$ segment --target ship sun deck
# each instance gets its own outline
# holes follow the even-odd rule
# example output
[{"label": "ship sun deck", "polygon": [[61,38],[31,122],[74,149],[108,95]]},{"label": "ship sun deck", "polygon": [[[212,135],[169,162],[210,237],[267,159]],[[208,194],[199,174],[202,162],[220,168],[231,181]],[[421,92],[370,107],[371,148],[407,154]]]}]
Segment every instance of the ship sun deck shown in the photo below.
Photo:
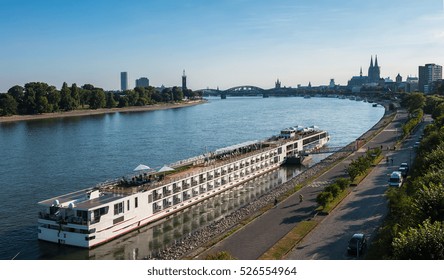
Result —
[{"label": "ship sun deck", "polygon": [[328,142],[329,137],[327,132],[319,130],[314,127],[302,129],[298,127],[282,130],[280,135],[272,137],[262,141],[251,141],[221,149],[171,165],[173,170],[165,172],[142,173],[103,183],[92,188],[81,190],[39,202],[46,210],[39,213],[39,239],[82,247],[88,247],[95,246],[146,224],[167,216],[258,176],[279,167],[288,158],[296,156],[306,147],[317,145],[321,146]]}]

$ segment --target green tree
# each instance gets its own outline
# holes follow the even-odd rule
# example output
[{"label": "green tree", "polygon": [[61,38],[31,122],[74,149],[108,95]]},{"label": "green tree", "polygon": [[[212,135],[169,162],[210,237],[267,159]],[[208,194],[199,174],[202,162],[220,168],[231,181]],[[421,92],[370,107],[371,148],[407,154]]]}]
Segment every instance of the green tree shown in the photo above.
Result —
[{"label": "green tree", "polygon": [[431,184],[427,186],[423,185],[421,189],[417,193],[413,201],[415,207],[421,220],[430,219],[432,222],[437,221],[444,221],[444,189],[442,183],[437,184]]},{"label": "green tree", "polygon": [[80,90],[74,82],[71,87],[71,93],[72,103],[72,107],[73,109],[77,109],[80,105]]},{"label": "green tree", "polygon": [[327,192],[323,191],[317,195],[316,202],[323,207],[325,207],[329,202],[333,200],[333,196],[331,192]]},{"label": "green tree", "polygon": [[60,99],[60,94],[54,86],[49,86],[48,84],[39,82],[33,82],[25,84],[25,99],[24,103],[26,108],[26,114],[31,114],[52,112],[58,110]]},{"label": "green tree", "polygon": [[352,160],[352,162],[347,168],[347,172],[350,177],[351,181],[354,181],[356,177],[360,174],[360,171],[357,165],[352,163],[354,163]]},{"label": "green tree", "polygon": [[104,108],[106,105],[106,97],[104,91],[101,89],[100,89],[97,88],[92,91],[91,96],[89,100],[89,105],[90,109],[95,109]]},{"label": "green tree", "polygon": [[3,94],[0,94],[0,116],[4,116],[13,115],[17,114],[17,110],[18,104],[17,102],[12,95],[11,95],[7,93]]},{"label": "green tree", "polygon": [[48,99],[45,95],[41,95],[39,96],[38,96],[36,104],[36,112],[39,114],[50,112],[51,112],[51,108],[52,108],[49,102],[48,103]]},{"label": "green tree", "polygon": [[395,238],[392,242],[394,258],[405,260],[409,259],[418,260],[440,260],[444,259],[444,231],[442,223],[437,221],[431,224],[430,220],[425,220],[422,224],[415,228],[411,227],[406,231]]},{"label": "green tree", "polygon": [[47,94],[46,94],[48,102],[49,102],[49,106],[48,108],[49,112],[55,112],[59,111],[60,107],[59,106],[61,98],[60,92],[53,86],[47,86],[46,91]]},{"label": "green tree", "polygon": [[162,90],[161,95],[161,102],[169,102],[173,100],[173,96],[171,95],[173,95],[172,90],[171,88],[166,88]]},{"label": "green tree", "polygon": [[336,197],[341,193],[341,189],[338,184],[334,183],[332,184],[328,185],[330,186],[325,187],[324,191],[326,192],[330,192],[332,195],[334,199]]},{"label": "green tree", "polygon": [[27,112],[27,110],[25,102],[26,98],[25,93],[25,89],[21,86],[15,85],[17,86],[14,86],[8,90],[8,94],[9,94],[14,98],[17,103],[17,113],[20,114],[26,114]]},{"label": "green tree", "polygon": [[109,108],[114,108],[116,107],[118,103],[115,101],[114,97],[114,93],[112,92],[107,92],[106,95],[106,107]]},{"label": "green tree", "polygon": [[133,90],[126,90],[125,92],[124,90],[124,95],[127,97],[128,101],[128,105],[131,106],[136,106],[139,99],[139,93]]},{"label": "green tree", "polygon": [[410,113],[412,113],[416,110],[418,109],[422,109],[425,106],[426,102],[426,97],[421,93],[410,93],[412,94],[408,94],[403,101],[403,105],[407,108]]},{"label": "green tree", "polygon": [[346,178],[339,178],[335,181],[338,186],[339,186],[341,190],[344,190],[349,187],[351,182],[350,179]]},{"label": "green tree", "polygon": [[138,94],[139,98],[136,104],[138,106],[143,106],[151,103],[151,94],[148,86],[147,88],[144,87],[137,87],[133,90]]},{"label": "green tree", "polygon": [[175,101],[179,101],[183,100],[184,95],[183,94],[182,89],[176,86],[172,88],[172,93],[174,102]]},{"label": "green tree", "polygon": [[60,93],[61,97],[60,102],[60,109],[64,111],[70,111],[74,109],[74,102],[71,95],[71,91],[68,87],[67,83],[65,82],[64,82],[61,89]]}]

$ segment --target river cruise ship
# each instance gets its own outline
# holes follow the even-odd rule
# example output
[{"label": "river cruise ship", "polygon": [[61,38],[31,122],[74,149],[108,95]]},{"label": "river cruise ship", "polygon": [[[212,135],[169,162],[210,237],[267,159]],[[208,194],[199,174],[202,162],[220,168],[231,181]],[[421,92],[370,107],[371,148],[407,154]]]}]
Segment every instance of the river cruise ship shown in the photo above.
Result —
[{"label": "river cruise ship", "polygon": [[252,141],[224,148],[196,157],[170,165],[169,171],[140,173],[131,177],[105,182],[94,187],[59,196],[39,202],[41,208],[38,219],[38,238],[45,241],[87,248],[94,247],[138,228],[182,210],[192,205],[279,167],[289,159],[293,159],[310,150],[320,148],[329,141],[328,133],[315,127],[303,127],[297,126],[282,130],[280,134],[261,141]]}]

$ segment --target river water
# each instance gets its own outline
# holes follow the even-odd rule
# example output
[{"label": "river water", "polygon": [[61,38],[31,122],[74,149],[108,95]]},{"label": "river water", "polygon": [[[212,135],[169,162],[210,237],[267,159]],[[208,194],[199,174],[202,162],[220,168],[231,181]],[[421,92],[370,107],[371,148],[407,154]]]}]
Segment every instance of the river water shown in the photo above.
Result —
[{"label": "river water", "polygon": [[89,187],[104,181],[130,174],[137,165],[142,164],[155,168],[220,148],[252,140],[260,140],[279,133],[282,128],[298,125],[310,126],[315,125],[329,132],[331,136],[330,147],[344,146],[353,141],[375,124],[384,114],[383,107],[373,107],[370,103],[331,98],[316,98],[306,99],[299,97],[265,98],[257,97],[229,97],[225,99],[210,98],[208,103],[191,107],[145,112],[117,113],[94,116],[28,121],[9,123],[0,123],[0,204],[0,259],[105,259],[135,259],[144,257],[200,227],[227,214],[278,185],[299,171],[283,168],[258,179],[250,185],[246,184],[185,211],[167,220],[146,227],[92,250],[62,247],[37,240],[37,214],[39,210],[37,202],[58,195]]}]

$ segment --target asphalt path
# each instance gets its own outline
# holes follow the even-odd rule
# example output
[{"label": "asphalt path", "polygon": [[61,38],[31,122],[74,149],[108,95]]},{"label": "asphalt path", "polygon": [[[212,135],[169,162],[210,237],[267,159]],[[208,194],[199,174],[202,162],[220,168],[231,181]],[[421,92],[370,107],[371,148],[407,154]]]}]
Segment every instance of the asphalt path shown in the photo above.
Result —
[{"label": "asphalt path", "polygon": [[[226,251],[237,259],[244,260],[257,259],[292,229],[301,221],[313,218],[317,207],[316,197],[323,189],[327,185],[339,177],[344,176],[346,167],[352,160],[365,153],[369,147],[383,147],[384,154],[391,155],[396,141],[401,134],[401,127],[407,118],[407,113],[398,113],[394,120],[381,132],[365,145],[338,164],[317,178],[312,184],[305,186],[300,190],[238,231],[218,243],[203,254],[210,254],[222,251]],[[369,223],[373,220],[375,226],[383,217],[386,210],[385,202],[382,196],[387,184],[386,169],[382,175],[376,177],[378,186],[360,193],[361,185],[356,187],[354,192],[350,195],[353,199],[347,198],[339,207],[349,200],[354,202],[350,205],[351,209],[364,208],[358,212],[353,211],[340,219],[349,220],[350,224],[340,231],[336,231],[329,228],[325,229],[321,228],[314,230],[310,236],[314,236],[319,231],[319,240],[324,240],[315,248],[309,237],[289,255],[289,259],[308,259],[320,257],[333,259],[342,257],[343,242],[349,238],[349,231],[362,229],[357,223],[355,228],[350,228],[359,218],[357,213],[363,211],[364,219]],[[339,253],[334,255],[328,255],[332,244],[341,244],[336,246]],[[367,203],[378,206],[380,210],[370,210]],[[332,214],[325,220],[332,220],[337,214]],[[304,199],[301,203],[299,200],[299,194],[303,195]],[[399,162],[395,156],[393,168]],[[368,183],[375,185],[376,181]],[[332,225],[332,229],[339,225]],[[366,180],[371,180],[372,175]]]},{"label": "asphalt path", "polygon": [[[334,260],[363,258],[365,255],[357,256],[349,256],[346,252],[348,241],[354,233],[364,233],[368,236],[368,240],[371,241],[387,213],[387,201],[384,194],[388,187],[388,181],[390,174],[394,171],[398,170],[400,163],[407,162],[410,167],[415,155],[414,144],[418,140],[426,123],[421,123],[416,131],[407,139],[402,144],[397,150],[385,151],[385,157],[389,159],[388,163],[384,158],[371,172],[336,208],[287,255],[287,259],[297,259],[301,260],[320,259],[330,259]],[[391,145],[396,138],[400,129],[400,126],[406,116],[405,112],[397,115],[397,120],[392,123],[370,142],[369,145]]]}]

